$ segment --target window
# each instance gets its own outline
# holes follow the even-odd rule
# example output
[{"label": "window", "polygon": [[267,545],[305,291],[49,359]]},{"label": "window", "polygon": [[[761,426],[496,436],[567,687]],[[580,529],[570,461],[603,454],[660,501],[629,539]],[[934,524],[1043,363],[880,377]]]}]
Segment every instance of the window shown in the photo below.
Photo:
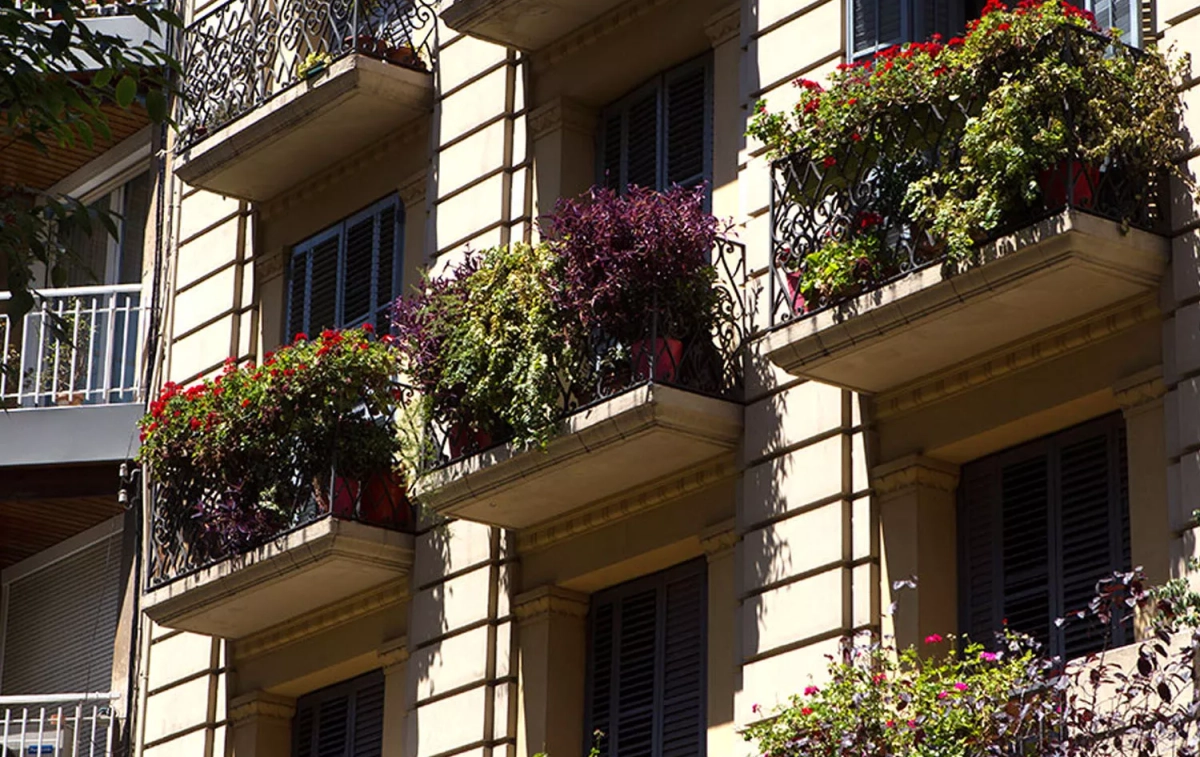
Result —
[{"label": "window", "polygon": [[585,740],[585,752],[592,747],[594,731],[601,730],[600,753],[603,757],[703,757],[706,751],[706,628],[707,610],[706,563],[702,558],[595,594],[591,605]]},{"label": "window", "polygon": [[398,292],[401,267],[399,263],[404,213],[397,198],[391,197],[377,203],[294,247],[292,254],[289,281],[288,336],[301,332],[317,332],[326,328],[353,327],[369,321],[382,331],[390,328],[389,309]]},{"label": "window", "polygon": [[[962,470],[959,510],[959,551],[962,615],[959,626],[974,639],[987,643],[1006,620],[1009,627],[1048,642],[1052,653],[1074,658],[1105,646],[1105,629],[1091,620],[1058,626],[1054,620],[1087,607],[1098,579],[1130,565],[1129,515],[1124,422],[1118,413],[968,464]],[[1115,644],[1131,639],[1126,628],[1115,627]]]},{"label": "window", "polygon": [[[977,18],[983,4],[980,0],[848,0],[847,9],[849,15],[847,48],[853,61],[869,56],[878,51],[902,42],[927,39],[935,32],[947,37],[960,33],[968,19]],[[1124,31],[1123,42],[1136,46],[1140,45],[1139,0],[1077,0],[1076,4],[1093,12],[1100,27],[1105,29],[1115,27]]]},{"label": "window", "polygon": [[89,204],[94,209],[115,214],[118,237],[114,238],[100,226],[90,234],[73,229],[65,239],[65,244],[73,256],[67,279],[67,286],[85,286],[101,284],[132,284],[141,282],[143,251],[150,200],[151,177],[149,172],[144,172]]},{"label": "window", "polygon": [[382,750],[384,707],[384,676],[382,671],[375,671],[300,697],[297,702],[293,725],[292,757],[380,757]]},{"label": "window", "polygon": [[604,110],[598,131],[597,162],[598,172],[597,183],[621,191],[631,185],[662,190],[674,185],[693,186],[711,178],[711,135],[712,129],[711,58],[706,56],[661,74]]}]

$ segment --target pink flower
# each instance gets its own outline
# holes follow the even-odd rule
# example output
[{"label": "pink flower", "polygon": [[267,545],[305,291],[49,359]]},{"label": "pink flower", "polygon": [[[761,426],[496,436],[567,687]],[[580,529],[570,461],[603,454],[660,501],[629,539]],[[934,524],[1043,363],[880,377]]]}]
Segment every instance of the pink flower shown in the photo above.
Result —
[{"label": "pink flower", "polygon": [[760,706],[758,703],[754,703],[751,708],[752,712],[756,714],[760,712]]},{"label": "pink flower", "polygon": [[886,726],[890,728],[894,728],[896,724],[894,720],[887,720],[886,722]]},{"label": "pink flower", "polygon": [[915,720],[909,719],[906,724],[910,729],[914,729],[918,726],[917,725]]},{"label": "pink flower", "polygon": [[980,653],[979,658],[982,661],[989,662],[993,662],[997,660],[999,656],[995,653],[985,651]]},{"label": "pink flower", "polygon": [[804,690],[804,696],[811,696],[819,692],[819,687],[812,685],[808,685]]},{"label": "pink flower", "polygon": [[944,636],[935,633],[928,636],[924,640],[926,644],[935,644],[944,641]]},{"label": "pink flower", "polygon": [[949,695],[948,691],[942,690],[937,695],[937,699],[942,700],[946,699]]},{"label": "pink flower", "polygon": [[953,685],[955,689],[961,692],[968,690],[968,684],[964,682],[957,682]]}]

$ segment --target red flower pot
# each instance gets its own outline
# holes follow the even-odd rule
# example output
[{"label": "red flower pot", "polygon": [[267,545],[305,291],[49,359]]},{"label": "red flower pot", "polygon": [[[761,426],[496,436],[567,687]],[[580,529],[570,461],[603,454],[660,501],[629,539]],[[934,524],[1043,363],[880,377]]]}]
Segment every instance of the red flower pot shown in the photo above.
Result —
[{"label": "red flower pot", "polygon": [[648,340],[638,340],[632,343],[631,349],[636,380],[652,379],[656,381],[670,382],[675,381],[682,361],[684,345],[681,340],[669,338],[656,338],[654,342],[654,352],[653,373],[651,373],[651,355],[646,345]]},{"label": "red flower pot", "polygon": [[792,307],[794,314],[801,314],[807,311],[805,299],[799,292],[802,276],[799,270],[785,272],[787,286],[789,297],[788,302]]},{"label": "red flower pot", "polygon": [[477,452],[492,445],[492,437],[489,432],[470,428],[467,424],[457,423],[450,427],[448,437],[451,459],[457,459],[467,452]]},{"label": "red flower pot", "polygon": [[1066,205],[1070,197],[1069,188],[1073,190],[1073,203],[1074,207],[1089,208],[1093,206],[1094,192],[1099,183],[1099,169],[1095,166],[1076,160],[1063,160],[1039,172],[1038,177],[1039,185],[1047,205],[1052,208]]},{"label": "red flower pot", "polygon": [[336,476],[333,489],[332,514],[338,518],[355,520],[372,525],[391,528],[400,528],[410,525],[411,509],[401,473],[391,471],[373,474],[367,478],[365,485],[359,480]]}]

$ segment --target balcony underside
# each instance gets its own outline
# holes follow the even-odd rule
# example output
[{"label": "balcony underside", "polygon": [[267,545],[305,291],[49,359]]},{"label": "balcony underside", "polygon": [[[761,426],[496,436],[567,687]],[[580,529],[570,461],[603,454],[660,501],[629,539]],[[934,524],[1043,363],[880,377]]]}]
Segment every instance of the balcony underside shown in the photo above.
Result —
[{"label": "balcony underside", "polygon": [[248,553],[230,558],[153,590],[144,598],[146,614],[163,626],[232,639],[241,638],[305,614],[345,598],[407,576],[414,555],[411,535],[365,524],[328,517],[282,536]]},{"label": "balcony underside", "polygon": [[788,373],[868,393],[887,391],[990,351],[1156,289],[1169,260],[1169,240],[1140,230],[1123,230],[1118,223],[1075,211],[1068,211],[987,245],[981,251],[982,260],[970,269],[949,277],[940,265],[922,269],[878,290],[865,293],[839,306],[793,320],[765,337],[768,358]]},{"label": "balcony underside", "polygon": [[571,415],[545,450],[515,450],[508,445],[486,451],[431,473],[419,485],[421,502],[439,514],[515,529],[529,528],[612,496],[670,476],[723,455],[732,454],[741,439],[742,408],[739,404],[661,385],[646,384]]},{"label": "balcony underside", "polygon": [[189,184],[225,195],[261,202],[299,185],[321,171],[380,141],[387,134],[430,111],[433,99],[432,75],[355,53],[332,63],[327,70],[287,89],[260,106],[182,151],[177,158],[176,173]]},{"label": "balcony underside", "polygon": [[483,39],[528,51],[538,50],[592,21],[621,4],[625,0],[456,0],[440,15],[446,24],[455,30]]}]

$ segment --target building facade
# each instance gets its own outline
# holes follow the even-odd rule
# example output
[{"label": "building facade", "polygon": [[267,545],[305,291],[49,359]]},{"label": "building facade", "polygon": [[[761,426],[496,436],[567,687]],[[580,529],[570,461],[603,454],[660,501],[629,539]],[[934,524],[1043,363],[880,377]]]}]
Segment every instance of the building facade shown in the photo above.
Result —
[{"label": "building facade", "polygon": [[[121,744],[138,757],[242,757],[584,755],[597,739],[604,755],[752,755],[737,731],[818,678],[845,635],[883,632],[908,645],[935,633],[978,632],[1006,619],[1072,656],[1095,640],[1058,631],[1052,620],[1086,601],[1099,575],[1139,564],[1154,582],[1188,574],[1200,482],[1200,213],[1181,184],[1172,185],[1166,226],[1147,232],[1071,209],[991,243],[989,262],[957,278],[926,267],[895,282],[848,317],[827,310],[796,319],[786,305],[786,275],[775,267],[782,199],[764,146],[744,134],[760,98],[776,111],[795,104],[797,76],[821,80],[843,62],[974,19],[983,4],[850,0],[385,0],[369,3],[188,0],[173,48],[184,69],[178,131],[142,129],[57,182],[150,219],[124,243],[93,253],[113,298],[130,289],[144,303],[132,366],[111,369],[105,402],[23,409],[0,418],[0,496],[5,561],[0,697],[111,689]],[[421,484],[422,518],[401,532],[328,518],[311,522],[248,554],[198,566],[163,546],[148,482],[130,483],[131,510],[116,502],[116,462],[130,458],[145,397],[169,381],[185,385],[219,373],[226,359],[257,361],[299,332],[387,321],[390,300],[474,250],[537,239],[537,219],[593,185],[666,187],[707,181],[711,213],[731,222],[723,281],[737,304],[741,358],[736,393],[708,396],[649,383],[569,415],[545,451],[492,449],[441,468]],[[1183,55],[1200,45],[1200,7],[1189,0],[1092,1],[1089,8],[1136,46],[1154,41]],[[30,649],[44,642],[51,604],[114,630],[87,638],[86,676],[56,678]],[[131,443],[68,460],[26,442],[59,422],[89,452],[86,414],[116,409],[126,416],[97,425]],[[80,516],[44,547],[8,528],[31,509],[22,486]],[[119,590],[102,614],[82,606],[100,590],[63,604],[42,565],[68,565]],[[112,481],[82,486],[97,464]],[[1177,158],[1192,176],[1193,151]]]}]

